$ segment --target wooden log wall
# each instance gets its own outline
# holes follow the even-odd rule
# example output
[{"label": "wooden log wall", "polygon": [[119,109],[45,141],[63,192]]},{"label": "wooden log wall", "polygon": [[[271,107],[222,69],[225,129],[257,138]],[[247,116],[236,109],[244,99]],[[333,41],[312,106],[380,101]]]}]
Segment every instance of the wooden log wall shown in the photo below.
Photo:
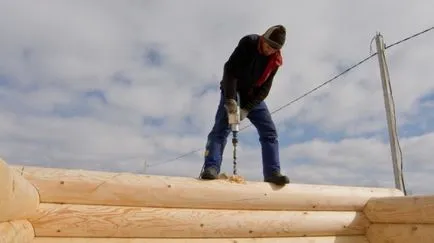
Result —
[{"label": "wooden log wall", "polygon": [[389,242],[400,243],[414,242],[423,243],[429,243],[434,242],[434,196],[430,195],[424,196],[411,196],[376,198],[369,200],[364,210],[366,217],[370,220],[371,224],[367,232],[367,236],[371,243]]},{"label": "wooden log wall", "polygon": [[36,216],[29,219],[35,230],[36,242],[80,242],[168,242],[214,242],[222,240],[229,242],[269,242],[295,242],[299,243],[310,242],[320,243],[333,242],[348,242],[367,243],[365,235],[369,222],[361,211],[371,196],[401,196],[401,192],[394,189],[290,184],[284,187],[278,187],[262,182],[249,182],[238,184],[223,180],[209,181],[199,181],[193,178],[139,175],[135,174],[33,167],[14,166],[14,168],[38,189],[41,203]]},{"label": "wooden log wall", "polygon": [[136,174],[15,166],[7,166],[5,162],[0,160],[0,182],[5,186],[0,188],[0,243],[103,243],[165,243],[202,242],[206,243],[223,242],[251,243],[255,242],[334,243],[422,242],[434,242],[434,196],[424,196],[404,197],[401,192],[392,188],[376,188],[288,184],[284,188],[261,182],[249,182],[238,184],[224,180],[202,181],[192,178],[140,175]]}]

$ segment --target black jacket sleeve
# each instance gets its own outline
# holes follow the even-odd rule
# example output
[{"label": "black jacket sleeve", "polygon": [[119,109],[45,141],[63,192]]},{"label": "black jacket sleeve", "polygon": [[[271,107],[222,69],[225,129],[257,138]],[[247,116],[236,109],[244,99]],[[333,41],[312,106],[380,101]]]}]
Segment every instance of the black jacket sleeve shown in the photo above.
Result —
[{"label": "black jacket sleeve", "polygon": [[245,37],[241,38],[237,46],[227,61],[224,66],[223,77],[223,91],[225,99],[236,99],[237,89],[237,81],[238,81],[236,77],[237,69],[242,63],[246,61],[248,53],[249,44],[249,40],[248,36],[243,36]]},{"label": "black jacket sleeve", "polygon": [[250,110],[257,105],[267,97],[271,89],[275,74],[277,73],[278,68],[276,68],[273,72],[272,71],[266,81],[262,85],[259,89],[255,94],[253,98],[244,106],[246,107],[241,107],[249,111]]}]

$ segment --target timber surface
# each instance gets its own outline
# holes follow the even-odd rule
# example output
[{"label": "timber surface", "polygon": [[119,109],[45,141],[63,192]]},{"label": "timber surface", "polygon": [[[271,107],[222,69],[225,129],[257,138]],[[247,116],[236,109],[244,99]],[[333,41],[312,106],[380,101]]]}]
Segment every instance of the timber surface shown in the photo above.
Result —
[{"label": "timber surface", "polygon": [[128,237],[137,238],[179,238],[183,237],[192,238],[210,238],[221,237],[228,238],[251,237],[281,237],[306,236],[364,235],[369,223],[361,212],[330,212],[314,211],[310,212],[296,211],[264,211],[230,210],[192,209],[151,208],[112,206],[79,205],[42,203],[38,210],[38,215],[30,220],[33,226],[37,237],[117,237],[124,238]]},{"label": "timber surface", "polygon": [[367,237],[370,241],[370,243],[434,243],[434,224],[374,224],[369,227],[369,229],[367,233]]},{"label": "timber surface", "polygon": [[371,221],[375,223],[406,223],[408,224],[413,223],[420,224],[425,223],[434,224],[434,196],[430,195],[424,196],[409,196],[397,197],[377,198],[370,200],[365,207],[364,212]]},{"label": "timber surface", "polygon": [[136,174],[48,168],[13,166],[37,188],[43,203],[55,203],[101,205],[151,207],[190,208],[215,209],[270,210],[348,211],[362,211],[365,204],[371,197],[401,196],[402,192],[395,189],[385,188],[348,187],[340,186],[320,185],[290,184],[284,187],[276,187],[269,183],[248,181],[244,184],[233,183],[223,180],[203,181],[193,178],[140,175]]},{"label": "timber surface", "polygon": [[32,225],[26,220],[14,220],[6,222],[0,223],[0,243],[33,243],[34,235],[34,233]]},{"label": "timber surface", "polygon": [[325,237],[289,237],[267,238],[235,238],[205,239],[186,238],[184,239],[158,239],[154,238],[142,239],[107,238],[60,238],[36,237],[34,243],[369,243],[365,236],[327,236]]}]

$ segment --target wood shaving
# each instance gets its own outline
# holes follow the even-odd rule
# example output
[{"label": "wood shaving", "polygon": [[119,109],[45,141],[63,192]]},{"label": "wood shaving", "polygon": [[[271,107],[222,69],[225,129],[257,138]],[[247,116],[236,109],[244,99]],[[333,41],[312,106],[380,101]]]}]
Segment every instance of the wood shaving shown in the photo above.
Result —
[{"label": "wood shaving", "polygon": [[233,175],[229,177],[229,181],[232,182],[233,182],[241,184],[245,184],[246,182],[245,180],[242,176],[238,175]]},{"label": "wood shaving", "polygon": [[233,175],[229,176],[225,173],[221,173],[218,178],[223,180],[227,180],[227,181],[235,183],[244,184],[246,183],[245,179],[242,176],[238,175]]}]

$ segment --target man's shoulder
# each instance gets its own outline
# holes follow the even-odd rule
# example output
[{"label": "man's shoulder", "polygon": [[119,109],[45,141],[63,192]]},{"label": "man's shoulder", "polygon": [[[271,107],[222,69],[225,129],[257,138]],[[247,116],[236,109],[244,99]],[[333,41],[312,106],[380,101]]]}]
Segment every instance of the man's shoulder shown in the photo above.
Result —
[{"label": "man's shoulder", "polygon": [[240,42],[240,44],[256,44],[259,39],[260,35],[256,34],[248,34],[241,37]]}]

